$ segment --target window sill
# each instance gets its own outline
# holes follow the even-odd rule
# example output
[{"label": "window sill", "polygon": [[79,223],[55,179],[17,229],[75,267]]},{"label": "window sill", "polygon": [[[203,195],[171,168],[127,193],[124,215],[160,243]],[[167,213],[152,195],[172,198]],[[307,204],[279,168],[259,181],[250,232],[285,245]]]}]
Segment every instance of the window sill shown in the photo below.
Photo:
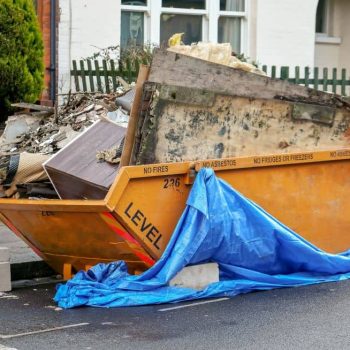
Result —
[{"label": "window sill", "polygon": [[316,37],[315,42],[318,43],[323,44],[327,44],[340,45],[341,43],[341,38],[339,37],[332,37],[325,35],[320,34],[316,34]]}]

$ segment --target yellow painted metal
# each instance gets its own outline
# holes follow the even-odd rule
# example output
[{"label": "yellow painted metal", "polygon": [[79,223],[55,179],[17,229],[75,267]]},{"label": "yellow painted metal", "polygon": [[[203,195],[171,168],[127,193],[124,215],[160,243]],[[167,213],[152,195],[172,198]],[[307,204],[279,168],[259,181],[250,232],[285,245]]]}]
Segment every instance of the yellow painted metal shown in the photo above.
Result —
[{"label": "yellow painted metal", "polygon": [[30,200],[19,201],[13,200],[1,200],[1,219],[10,229],[31,246],[36,253],[45,260],[56,270],[65,277],[69,277],[73,273],[88,266],[94,265],[100,262],[108,262],[121,259],[127,261],[131,271],[144,269],[152,265],[153,261],[147,252],[132,238],[113,216],[103,201],[98,204],[87,201],[45,200],[34,201]]},{"label": "yellow painted metal", "polygon": [[282,222],[319,247],[329,252],[337,253],[350,248],[350,200],[350,149],[270,155],[178,163],[123,167],[105,199],[101,201],[63,200],[26,200],[4,199],[0,200],[0,219],[31,246],[52,266],[66,278],[79,269],[84,269],[99,262],[108,262],[122,259],[127,261],[131,271],[141,271],[152,265],[162,254],[184,208],[196,171],[203,167],[212,167],[218,176],[226,181],[243,194],[254,201]]}]

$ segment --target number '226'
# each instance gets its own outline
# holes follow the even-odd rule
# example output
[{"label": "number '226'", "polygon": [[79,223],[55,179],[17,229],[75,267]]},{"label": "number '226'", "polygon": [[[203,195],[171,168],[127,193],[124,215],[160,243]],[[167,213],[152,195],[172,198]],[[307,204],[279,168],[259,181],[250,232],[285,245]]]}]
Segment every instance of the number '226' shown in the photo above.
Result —
[{"label": "number '226'", "polygon": [[168,188],[172,188],[181,186],[180,185],[180,178],[166,178],[168,179],[164,179],[164,184],[163,188],[167,189]]}]

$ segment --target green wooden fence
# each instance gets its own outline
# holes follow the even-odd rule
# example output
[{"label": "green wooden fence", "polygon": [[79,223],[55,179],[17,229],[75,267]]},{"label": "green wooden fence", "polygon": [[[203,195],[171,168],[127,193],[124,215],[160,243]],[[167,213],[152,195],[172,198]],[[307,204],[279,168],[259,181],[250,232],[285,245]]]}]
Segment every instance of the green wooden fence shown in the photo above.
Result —
[{"label": "green wooden fence", "polygon": [[[130,83],[136,80],[140,64],[146,62],[126,60],[122,62],[108,61],[104,60],[100,61],[96,60],[72,60],[72,66],[71,75],[74,80],[76,91],[93,92],[105,92],[109,93],[116,90],[119,87],[118,76]],[[331,69],[325,68],[322,70],[316,67],[312,69],[308,67],[303,68],[297,67],[293,70],[290,67],[284,66],[279,69],[275,66],[269,68],[264,64],[261,69],[273,78],[279,78],[297,84],[299,84],[319,90],[328,91],[346,96],[350,96],[350,77],[344,68],[339,71],[335,68]]]},{"label": "green wooden fence", "polygon": [[297,66],[294,70],[287,66],[283,66],[278,70],[276,66],[272,66],[270,70],[265,64],[261,69],[273,78],[279,78],[283,80],[313,88],[318,90],[327,91],[340,94],[344,96],[350,96],[350,76],[347,74],[346,69],[341,69],[339,73],[337,68],[330,69],[326,68],[321,69],[317,67],[313,68],[306,67],[302,69],[303,68]]},{"label": "green wooden fence", "polygon": [[145,62],[135,60],[137,61],[126,60],[121,62],[110,60],[73,60],[72,63],[71,77],[74,79],[75,89],[78,92],[104,92],[109,93],[113,91],[115,92],[120,85],[118,78],[119,77],[130,83],[136,80],[140,65]]}]

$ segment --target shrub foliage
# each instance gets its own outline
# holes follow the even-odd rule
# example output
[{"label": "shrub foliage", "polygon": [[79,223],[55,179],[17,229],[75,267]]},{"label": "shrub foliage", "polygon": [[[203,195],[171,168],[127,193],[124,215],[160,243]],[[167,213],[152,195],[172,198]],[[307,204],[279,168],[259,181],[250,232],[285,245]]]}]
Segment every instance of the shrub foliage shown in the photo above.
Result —
[{"label": "shrub foliage", "polygon": [[33,3],[33,0],[0,0],[0,119],[3,120],[10,111],[10,103],[22,101],[27,102],[35,102],[38,98],[42,90],[43,84],[43,44],[38,22]]}]

